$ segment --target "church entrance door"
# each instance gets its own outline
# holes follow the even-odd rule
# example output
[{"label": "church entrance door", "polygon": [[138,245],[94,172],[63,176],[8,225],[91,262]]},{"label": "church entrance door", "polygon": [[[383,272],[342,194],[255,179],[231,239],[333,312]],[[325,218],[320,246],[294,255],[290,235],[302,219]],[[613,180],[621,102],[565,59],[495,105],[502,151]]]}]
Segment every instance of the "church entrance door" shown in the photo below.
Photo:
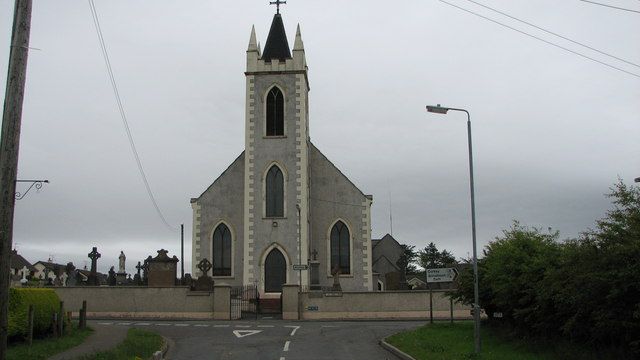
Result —
[{"label": "church entrance door", "polygon": [[268,254],[265,261],[265,292],[282,292],[282,286],[286,281],[286,261],[281,251],[274,247]]}]

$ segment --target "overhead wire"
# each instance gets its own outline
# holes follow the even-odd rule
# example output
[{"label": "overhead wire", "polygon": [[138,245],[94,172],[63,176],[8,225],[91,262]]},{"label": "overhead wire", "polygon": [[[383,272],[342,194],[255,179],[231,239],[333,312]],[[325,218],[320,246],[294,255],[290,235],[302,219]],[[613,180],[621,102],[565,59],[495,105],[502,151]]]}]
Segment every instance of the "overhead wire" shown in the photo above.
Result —
[{"label": "overhead wire", "polygon": [[530,34],[524,31],[511,26],[505,24],[493,19],[449,2],[444,0],[436,0],[445,4],[476,16],[519,33],[547,44],[581,57],[592,61],[605,66],[619,71],[635,77],[640,78],[640,74],[637,74],[599,60],[589,56],[570,49],[561,45],[556,44],[550,41],[544,39],[535,35]]},{"label": "overhead wire", "polygon": [[535,28],[542,31],[558,37],[575,44],[596,52],[601,54],[612,58],[640,68],[640,64],[635,63],[621,58],[590,46],[574,40],[560,34],[551,31],[536,25],[532,23],[515,17],[504,12],[488,6],[473,0],[465,0],[467,1],[507,17]]},{"label": "overhead wire", "polygon": [[93,0],[88,0],[101,50],[109,78],[116,100],[119,111],[129,142],[132,151],[141,177],[147,192],[148,196],[151,201],[154,208],[163,223],[172,231],[177,231],[177,228],[170,225],[163,214],[154,196],[150,186],[135,144],[128,122],[119,92],[108,54],[105,42],[101,28],[98,15]]},{"label": "overhead wire", "polygon": [[601,3],[587,0],[578,0],[580,1],[597,5],[601,6],[615,9],[625,11],[631,12],[640,13],[640,11],[636,10],[629,9],[606,4]]}]

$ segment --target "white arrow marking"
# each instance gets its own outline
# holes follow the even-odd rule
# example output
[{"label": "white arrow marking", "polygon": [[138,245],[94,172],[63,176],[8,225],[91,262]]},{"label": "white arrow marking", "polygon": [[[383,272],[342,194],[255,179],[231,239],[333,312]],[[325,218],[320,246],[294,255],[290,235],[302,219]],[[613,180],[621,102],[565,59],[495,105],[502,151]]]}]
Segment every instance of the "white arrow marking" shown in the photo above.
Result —
[{"label": "white arrow marking", "polygon": [[233,333],[237,338],[240,338],[256,334],[262,332],[262,330],[234,330]]}]

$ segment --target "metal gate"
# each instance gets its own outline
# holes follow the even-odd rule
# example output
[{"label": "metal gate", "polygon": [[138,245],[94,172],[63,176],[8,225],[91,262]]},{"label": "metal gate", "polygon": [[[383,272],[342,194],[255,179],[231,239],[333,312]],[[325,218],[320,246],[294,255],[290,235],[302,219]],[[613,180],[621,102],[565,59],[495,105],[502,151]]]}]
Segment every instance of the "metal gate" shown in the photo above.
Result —
[{"label": "metal gate", "polygon": [[260,299],[258,290],[256,285],[243,285],[245,286],[232,287],[231,292],[231,305],[230,309],[231,313],[230,315],[232,320],[252,318],[256,318],[257,320],[260,306]]}]

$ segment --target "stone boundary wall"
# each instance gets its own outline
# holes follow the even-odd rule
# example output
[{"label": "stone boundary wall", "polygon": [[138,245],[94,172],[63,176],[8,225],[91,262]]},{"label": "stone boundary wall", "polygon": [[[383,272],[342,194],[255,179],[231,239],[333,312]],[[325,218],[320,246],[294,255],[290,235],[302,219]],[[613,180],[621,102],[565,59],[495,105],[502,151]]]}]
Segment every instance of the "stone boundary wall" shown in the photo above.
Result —
[{"label": "stone boundary wall", "polygon": [[[300,294],[302,307],[301,316],[303,320],[336,319],[425,319],[429,318],[429,291],[387,291],[385,292],[343,292],[341,296],[326,296],[330,295],[339,295],[339,293],[328,294],[309,292]],[[433,302],[434,318],[445,319],[450,318],[450,300],[445,294],[445,290],[433,290]],[[453,314],[455,319],[472,319],[470,306],[453,302]]]},{"label": "stone boundary wall", "polygon": [[87,300],[87,317],[92,318],[162,319],[180,319],[193,318],[210,319],[214,318],[214,293],[206,292],[191,292],[188,287],[128,287],[57,287],[53,289],[64,303],[65,309],[77,314],[82,305],[83,300]]}]

